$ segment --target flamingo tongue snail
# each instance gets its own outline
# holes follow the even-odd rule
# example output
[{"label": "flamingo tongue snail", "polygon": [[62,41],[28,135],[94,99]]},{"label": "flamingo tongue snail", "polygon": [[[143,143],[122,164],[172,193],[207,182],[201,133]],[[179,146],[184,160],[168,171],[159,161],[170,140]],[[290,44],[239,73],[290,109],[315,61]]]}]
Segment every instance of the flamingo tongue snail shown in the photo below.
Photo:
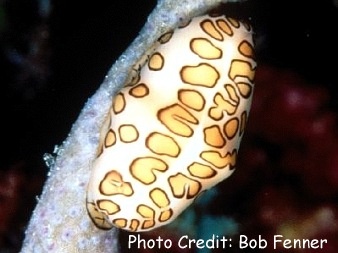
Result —
[{"label": "flamingo tongue snail", "polygon": [[97,157],[94,162],[87,193],[87,210],[94,224],[101,229],[109,229],[115,226],[126,230],[139,232],[153,229],[171,222],[203,192],[231,175],[235,167],[239,146],[247,120],[253,91],[253,82],[256,65],[254,58],[252,31],[248,25],[224,16],[205,15],[193,18],[189,23],[161,36],[154,45],[131,71],[130,80],[115,97],[101,131]]}]

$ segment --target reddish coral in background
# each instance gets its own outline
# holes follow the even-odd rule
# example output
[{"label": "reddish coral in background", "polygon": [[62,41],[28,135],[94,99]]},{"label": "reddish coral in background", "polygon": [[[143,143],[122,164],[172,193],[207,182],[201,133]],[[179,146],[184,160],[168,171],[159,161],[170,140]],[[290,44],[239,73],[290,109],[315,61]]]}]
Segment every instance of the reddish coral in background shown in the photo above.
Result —
[{"label": "reddish coral in background", "polygon": [[[255,93],[248,125],[240,151],[238,169],[230,180],[221,184],[223,203],[230,201],[232,207],[223,208],[228,215],[235,215],[242,224],[239,234],[246,234],[256,238],[260,234],[272,244],[274,235],[283,235],[285,239],[327,239],[328,243],[319,251],[325,253],[337,252],[338,244],[336,239],[338,235],[338,182],[337,178],[338,168],[337,158],[338,146],[338,115],[332,104],[333,94],[326,88],[317,84],[312,84],[291,70],[276,68],[270,66],[260,65],[257,71]],[[289,249],[288,252],[319,252],[314,249]],[[267,247],[263,252],[273,252],[271,247]]]},{"label": "reddish coral in background", "polygon": [[20,199],[21,191],[24,183],[24,179],[21,170],[20,172],[20,167],[22,167],[22,164],[16,164],[6,172],[1,171],[0,178],[0,234],[2,239],[10,228],[12,223],[14,222],[18,213],[19,203],[18,199]]},{"label": "reddish coral in background", "polygon": [[[36,202],[35,198],[40,192],[44,179],[43,174],[31,174],[27,173],[27,169],[33,170],[25,161],[19,161],[5,168],[1,168],[0,173],[0,252],[17,252],[20,248],[24,230],[31,213],[31,211]],[[43,168],[34,168],[35,172]]]},{"label": "reddish coral in background", "polygon": [[333,199],[338,193],[338,180],[337,176],[338,170],[337,158],[338,146],[338,120],[336,111],[331,107],[330,94],[328,90],[318,85],[308,83],[298,75],[290,71],[282,70],[270,67],[262,66],[257,71],[255,97],[252,107],[248,130],[248,137],[264,142],[267,152],[271,154],[270,162],[277,162],[273,171],[283,173],[291,178],[297,178],[300,182],[299,188],[310,198]]}]

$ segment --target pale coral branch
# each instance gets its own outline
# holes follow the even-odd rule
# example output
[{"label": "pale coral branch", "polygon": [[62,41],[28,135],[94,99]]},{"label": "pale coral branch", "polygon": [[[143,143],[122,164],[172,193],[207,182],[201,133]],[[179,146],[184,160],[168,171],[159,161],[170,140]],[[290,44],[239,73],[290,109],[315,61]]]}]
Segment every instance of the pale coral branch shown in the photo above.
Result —
[{"label": "pale coral branch", "polygon": [[111,68],[102,84],[95,94],[88,100],[72,128],[68,137],[55,152],[56,159],[47,158],[50,164],[50,170],[49,175],[27,228],[21,253],[57,252],[64,253],[83,252],[118,252],[117,230],[103,231],[96,228],[88,217],[85,205],[86,190],[91,168],[91,163],[94,157],[97,146],[100,126],[112,101],[112,97],[123,85],[130,68],[135,62],[163,32],[173,28],[180,20],[201,14],[225,1],[217,0],[163,0],[158,2],[157,6],[149,16],[147,22],[137,38],[121,56]]}]

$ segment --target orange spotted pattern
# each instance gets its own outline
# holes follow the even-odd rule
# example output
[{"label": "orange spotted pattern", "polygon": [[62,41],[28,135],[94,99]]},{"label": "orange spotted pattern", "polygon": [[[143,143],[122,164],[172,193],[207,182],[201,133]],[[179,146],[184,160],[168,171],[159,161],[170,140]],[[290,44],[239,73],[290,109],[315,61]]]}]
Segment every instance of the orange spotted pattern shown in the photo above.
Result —
[{"label": "orange spotted pattern", "polygon": [[235,167],[240,141],[243,135],[249,112],[253,90],[253,82],[256,65],[254,57],[252,34],[251,27],[234,19],[221,16],[207,16],[195,17],[188,23],[179,27],[175,31],[166,33],[159,38],[154,45],[133,67],[125,87],[115,96],[106,120],[102,126],[97,156],[94,162],[87,194],[87,210],[94,224],[101,229],[109,229],[113,226],[134,232],[147,231],[171,222],[203,192],[231,175]]}]

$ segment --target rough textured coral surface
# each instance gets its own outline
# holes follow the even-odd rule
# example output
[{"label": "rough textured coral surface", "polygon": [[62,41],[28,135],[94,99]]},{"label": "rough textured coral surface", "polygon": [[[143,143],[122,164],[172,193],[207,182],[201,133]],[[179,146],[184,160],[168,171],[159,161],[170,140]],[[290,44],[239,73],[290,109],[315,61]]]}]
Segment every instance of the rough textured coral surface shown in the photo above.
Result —
[{"label": "rough textured coral surface", "polygon": [[91,223],[85,208],[85,194],[91,167],[91,162],[96,151],[100,125],[111,103],[111,98],[123,84],[129,70],[132,65],[154,41],[159,35],[175,26],[180,20],[192,17],[208,10],[225,1],[217,0],[188,0],[182,1],[176,0],[158,1],[157,6],[150,16],[139,36],[113,66],[106,77],[103,83],[94,96],[89,99],[71,130],[69,136],[55,152],[55,159],[46,157],[50,167],[50,173],[26,231],[26,236],[21,253],[40,252],[117,252],[117,230],[112,230],[108,232],[99,230]]}]

